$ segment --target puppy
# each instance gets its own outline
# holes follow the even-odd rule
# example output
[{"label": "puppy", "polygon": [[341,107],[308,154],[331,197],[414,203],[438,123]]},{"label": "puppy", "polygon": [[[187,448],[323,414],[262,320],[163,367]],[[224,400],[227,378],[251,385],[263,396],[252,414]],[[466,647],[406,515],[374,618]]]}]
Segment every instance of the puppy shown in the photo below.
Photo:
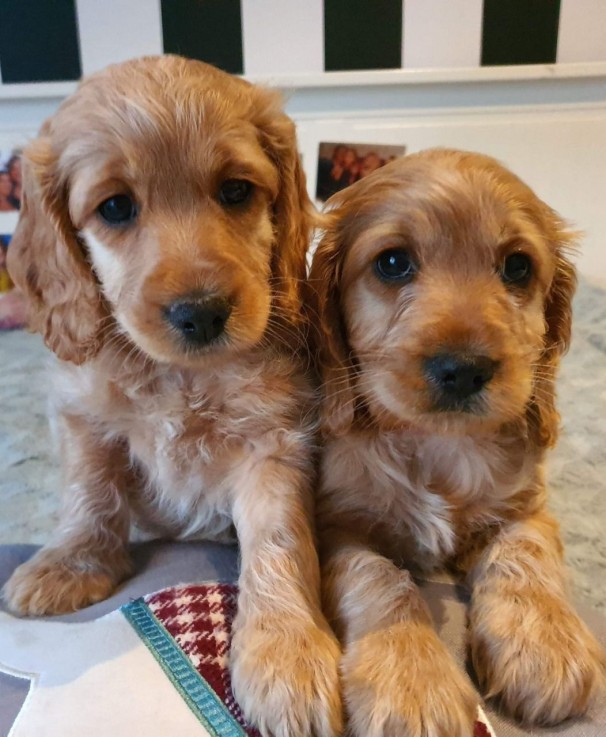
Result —
[{"label": "puppy", "polygon": [[233,689],[248,719],[270,735],[336,735],[340,729],[337,663],[340,649],[320,610],[319,569],[312,531],[313,432],[312,391],[306,373],[301,288],[313,215],[297,153],[294,125],[281,110],[278,96],[198,62],[168,56],[133,61],[110,68],[84,81],[25,151],[25,194],[20,222],[11,246],[9,271],[28,298],[30,323],[57,356],[52,394],[65,480],[65,497],[59,525],[50,543],[14,573],[3,594],[11,610],[33,616],[71,611],[107,597],[131,569],[127,545],[132,522],[165,536],[233,540],[235,527],[241,551],[240,599],[232,651]]},{"label": "puppy", "polygon": [[318,326],[318,359],[324,387],[323,428],[326,438],[318,509],[325,606],[344,645],[343,689],[353,734],[361,736],[464,737],[471,735],[477,699],[466,676],[458,671],[431,626],[430,615],[408,570],[446,566],[461,572],[470,588],[469,640],[474,669],[488,696],[499,696],[507,709],[525,723],[553,724],[584,711],[602,676],[603,653],[567,600],[558,527],[547,511],[543,458],[558,434],[554,382],[559,359],[569,345],[575,274],[566,254],[575,239],[562,220],[516,177],[488,157],[455,151],[433,150],[399,159],[332,198],[325,232],[314,258],[311,275]]}]

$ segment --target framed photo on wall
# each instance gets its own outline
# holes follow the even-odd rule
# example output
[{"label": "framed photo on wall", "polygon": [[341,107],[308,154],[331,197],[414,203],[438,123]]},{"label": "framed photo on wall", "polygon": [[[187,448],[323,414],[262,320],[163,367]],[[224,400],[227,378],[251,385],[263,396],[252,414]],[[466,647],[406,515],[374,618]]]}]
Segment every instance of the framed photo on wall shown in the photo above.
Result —
[{"label": "framed photo on wall", "polygon": [[0,330],[12,329],[20,327],[24,324],[25,316],[25,309],[23,300],[19,291],[14,287],[7,269],[7,256],[12,236],[17,225],[22,197],[22,185],[21,156],[24,140],[20,137],[8,137],[0,136]]},{"label": "framed photo on wall", "polygon": [[405,154],[406,148],[401,146],[367,143],[321,142],[319,146],[315,199],[324,203],[331,196],[383,166],[390,161]]}]

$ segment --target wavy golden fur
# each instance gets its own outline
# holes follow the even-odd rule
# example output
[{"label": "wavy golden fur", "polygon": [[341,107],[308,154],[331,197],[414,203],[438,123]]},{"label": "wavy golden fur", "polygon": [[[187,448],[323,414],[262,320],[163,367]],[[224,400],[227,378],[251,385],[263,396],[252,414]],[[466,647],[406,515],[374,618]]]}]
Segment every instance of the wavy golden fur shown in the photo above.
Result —
[{"label": "wavy golden fur", "polygon": [[341,673],[351,732],[360,737],[403,735],[410,737],[463,737],[472,733],[477,697],[466,676],[457,670],[431,626],[431,617],[408,570],[448,567],[464,575],[471,590],[469,641],[475,672],[488,695],[499,696],[507,709],[526,723],[554,723],[584,711],[603,676],[603,652],[567,601],[558,527],[547,512],[543,465],[545,450],[556,441],[558,426],[554,382],[559,360],[569,345],[575,272],[567,256],[576,239],[561,218],[510,172],[486,156],[447,150],[433,150],[399,159],[330,199],[324,235],[315,253],[310,281],[315,293],[311,311],[317,315],[317,357],[324,390],[322,421],[325,438],[318,509],[325,607],[345,649]]},{"label": "wavy golden fur", "polygon": [[[77,609],[107,596],[129,572],[128,538],[131,522],[165,536],[232,540],[236,531],[242,553],[239,608],[231,654],[234,689],[247,717],[267,736],[336,735],[341,729],[337,669],[339,649],[319,607],[319,570],[312,531],[313,429],[312,389],[306,374],[306,326],[301,305],[306,252],[314,220],[296,145],[294,123],[282,112],[280,97],[199,62],[168,56],[126,62],[88,78],[45,125],[25,152],[24,206],[9,254],[9,271],[28,299],[30,323],[59,359],[54,371],[53,402],[65,480],[63,512],[52,542],[16,571],[3,592],[10,609],[23,614],[51,614]],[[201,313],[214,315],[207,328],[197,328]]]}]

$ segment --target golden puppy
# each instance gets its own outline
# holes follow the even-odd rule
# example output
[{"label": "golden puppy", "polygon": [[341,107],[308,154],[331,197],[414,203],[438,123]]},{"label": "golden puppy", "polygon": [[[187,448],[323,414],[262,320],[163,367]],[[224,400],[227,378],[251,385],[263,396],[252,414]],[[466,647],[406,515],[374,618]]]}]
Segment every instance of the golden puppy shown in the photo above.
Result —
[{"label": "golden puppy", "polygon": [[312,213],[297,152],[294,125],[281,111],[279,97],[199,62],[164,56],[114,66],[84,81],[25,151],[25,195],[20,222],[11,246],[9,271],[28,297],[30,322],[58,357],[52,393],[65,479],[65,503],[54,539],[14,573],[3,594],[12,611],[37,615],[71,611],[106,597],[130,571],[127,543],[131,522],[177,538],[195,535],[217,540],[239,539],[242,557],[239,607],[232,652],[234,689],[247,717],[267,735],[336,735],[340,728],[337,663],[340,650],[319,608],[319,571],[312,530],[312,464],[311,389],[305,374],[301,291]]},{"label": "golden puppy", "polygon": [[543,463],[546,449],[556,441],[558,418],[554,404],[554,380],[559,359],[569,344],[574,271],[565,254],[574,241],[562,220],[511,173],[486,156],[437,149],[399,159],[331,199],[325,234],[315,254],[311,276],[319,327],[319,365],[324,384],[323,428],[326,436],[318,514],[322,547],[323,584],[327,610],[345,647],[341,673],[352,733],[361,736],[470,737],[477,699],[466,676],[458,671],[432,628],[429,613],[407,568],[448,566],[463,573],[471,590],[469,643],[476,672],[488,695],[498,695],[513,714],[528,723],[554,723],[583,711],[602,676],[603,654],[566,599],[562,551],[557,525],[547,513]]}]

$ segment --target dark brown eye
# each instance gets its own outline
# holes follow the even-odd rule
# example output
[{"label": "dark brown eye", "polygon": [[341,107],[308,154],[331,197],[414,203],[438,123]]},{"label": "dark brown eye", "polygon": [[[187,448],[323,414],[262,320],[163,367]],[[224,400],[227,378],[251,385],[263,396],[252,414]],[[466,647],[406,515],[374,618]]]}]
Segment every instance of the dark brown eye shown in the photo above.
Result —
[{"label": "dark brown eye", "polygon": [[526,286],[530,280],[532,273],[532,264],[530,259],[525,253],[513,253],[506,257],[500,271],[501,278],[504,283],[519,286]]},{"label": "dark brown eye", "polygon": [[97,211],[102,219],[109,225],[125,225],[136,219],[137,213],[135,204],[131,197],[127,195],[115,195],[101,203],[97,209]]},{"label": "dark brown eye", "polygon": [[377,256],[375,263],[375,270],[380,279],[383,281],[396,284],[405,284],[412,280],[416,274],[417,268],[408,252],[403,249],[388,249]]},{"label": "dark brown eye", "polygon": [[222,183],[219,194],[219,198],[222,204],[227,205],[235,205],[244,203],[250,198],[253,188],[252,183],[246,180],[236,179],[228,179]]}]

